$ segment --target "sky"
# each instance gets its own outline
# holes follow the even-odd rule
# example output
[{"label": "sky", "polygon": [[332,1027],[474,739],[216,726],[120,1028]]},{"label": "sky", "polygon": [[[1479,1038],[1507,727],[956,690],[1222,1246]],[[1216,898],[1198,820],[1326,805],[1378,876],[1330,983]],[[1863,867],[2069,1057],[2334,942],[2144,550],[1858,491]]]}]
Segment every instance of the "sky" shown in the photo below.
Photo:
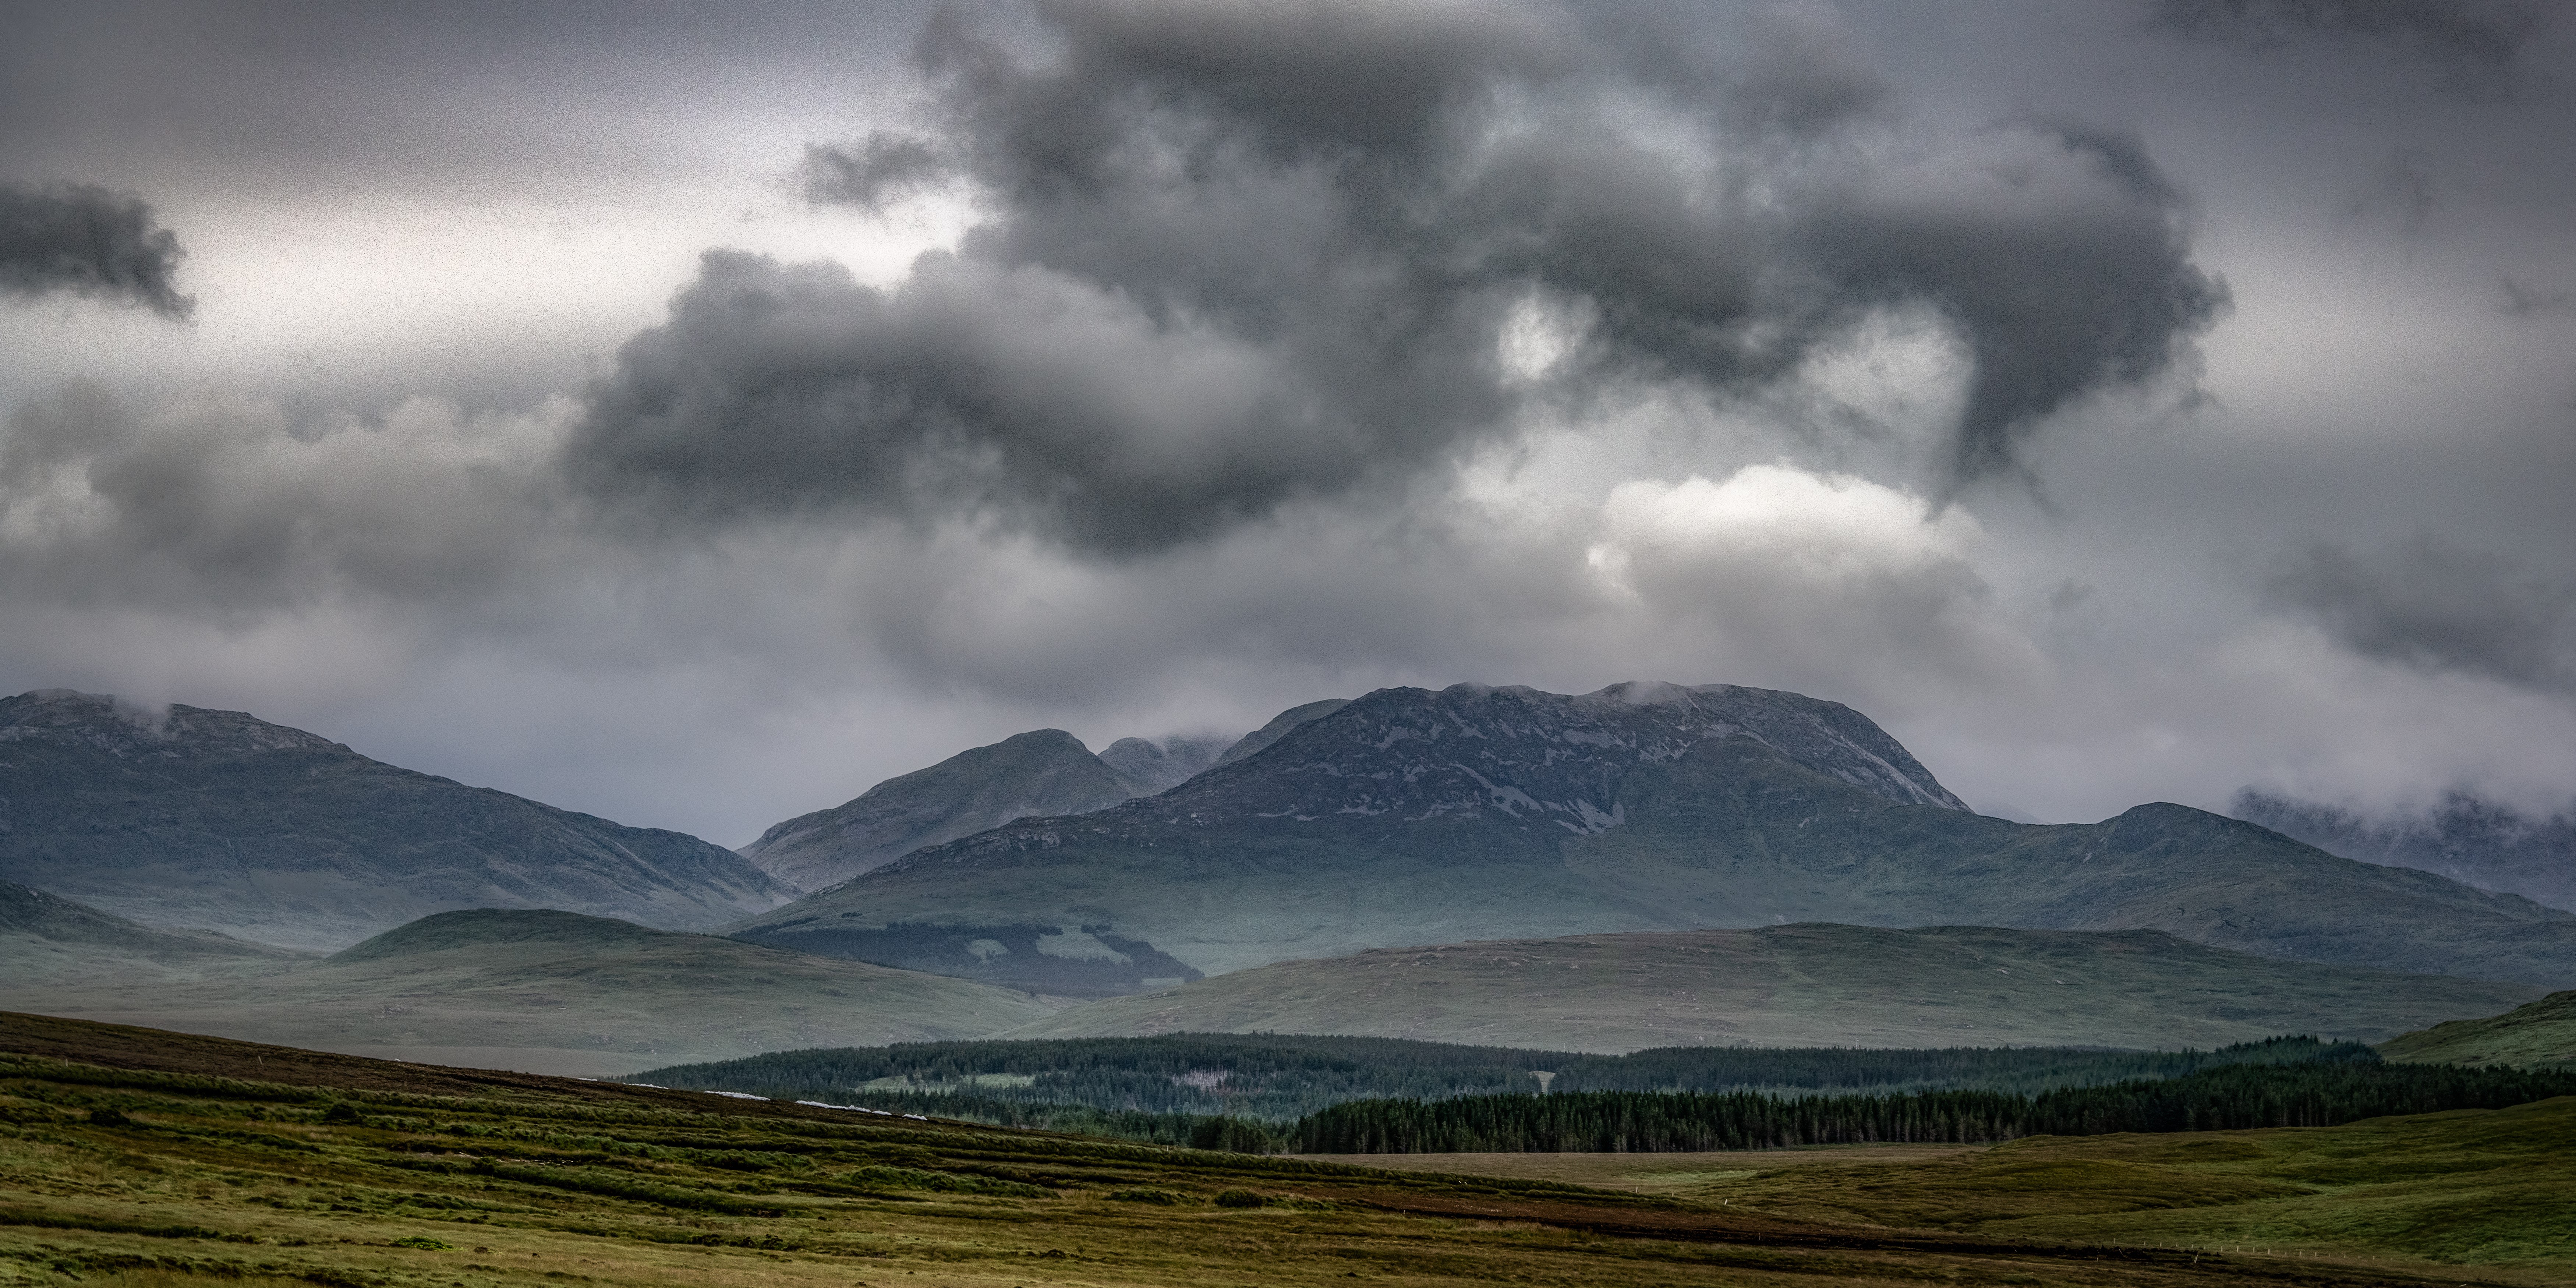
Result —
[{"label": "sky", "polygon": [[2374,0],[2055,0],[1882,4],[1381,3],[905,5],[0,3],[0,565],[0,693],[54,686],[257,713],[398,764],[728,845],[968,747],[1048,725],[1086,739],[1248,731],[1288,705],[1391,685],[1520,684],[1577,693],[1629,678],[1789,688],[1861,709],[1984,811],[2087,822],[2153,799],[2220,809],[2247,787],[2386,813],[2466,790],[2536,813],[2576,804],[2576,21],[2549,4]]}]

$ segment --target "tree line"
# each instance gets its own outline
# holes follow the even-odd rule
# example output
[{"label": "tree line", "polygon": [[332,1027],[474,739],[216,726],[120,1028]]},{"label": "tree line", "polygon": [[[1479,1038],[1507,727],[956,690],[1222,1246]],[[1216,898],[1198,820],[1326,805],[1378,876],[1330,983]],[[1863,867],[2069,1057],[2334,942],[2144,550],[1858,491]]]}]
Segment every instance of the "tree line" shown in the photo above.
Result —
[{"label": "tree line", "polygon": [[2506,1107],[2576,1092],[2576,1073],[2342,1062],[2225,1065],[2169,1079],[2146,1079],[2028,1094],[1974,1089],[1894,1094],[1783,1096],[1751,1092],[1703,1093],[1606,1092],[1351,1101],[1315,1112],[1278,1134],[1278,1144],[1302,1153],[1551,1152],[1657,1152],[1759,1149],[1809,1145],[1884,1143],[1991,1143],[2027,1136],[2331,1126],[2381,1116]]}]

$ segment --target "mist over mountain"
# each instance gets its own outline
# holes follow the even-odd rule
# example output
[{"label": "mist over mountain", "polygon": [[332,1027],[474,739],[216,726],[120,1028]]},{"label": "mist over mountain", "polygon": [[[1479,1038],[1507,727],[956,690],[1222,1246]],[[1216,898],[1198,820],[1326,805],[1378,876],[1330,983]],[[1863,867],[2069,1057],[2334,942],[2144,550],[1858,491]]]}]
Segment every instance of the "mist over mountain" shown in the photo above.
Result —
[{"label": "mist over mountain", "polygon": [[819,890],[869,871],[913,850],[997,827],[1021,818],[1088,813],[1153,791],[1093,754],[1073,734],[1043,728],[962,752],[935,765],[881,782],[848,803],[776,823],[740,853],[769,875],[802,890]]},{"label": "mist over mountain", "polygon": [[2088,930],[2154,928],[2213,947],[2294,959],[2545,984],[2576,981],[2576,916],[2425,873],[2348,861],[2250,824],[2170,804],[2146,804],[2097,825],[2030,826],[1974,815],[1885,731],[1851,708],[1790,693],[1739,687],[1627,683],[1577,697],[1490,686],[1380,690],[1293,728],[1267,747],[1158,795],[1082,816],[1029,819],[913,853],[837,888],[738,923],[745,939],[878,960],[891,935],[913,945],[939,935],[977,947],[980,978],[1013,956],[981,927],[1019,927],[1128,943],[1135,990],[1172,971],[1142,966],[1147,951],[1211,975],[1290,958],[1469,940],[1816,921],[1887,926],[1954,924]]},{"label": "mist over mountain", "polygon": [[1133,737],[1118,739],[1098,754],[1101,760],[1152,794],[1175,786],[1216,763],[1234,743],[1220,737],[1171,736],[1157,741]]},{"label": "mist over mountain", "polygon": [[2448,792],[2437,806],[2425,810],[2378,815],[2246,789],[2231,803],[2232,814],[2349,859],[2434,872],[2479,888],[2517,894],[2559,909],[2576,910],[2576,810],[2538,818],[2468,792]]},{"label": "mist over mountain", "polygon": [[148,710],[105,696],[54,689],[0,699],[0,876],[155,927],[208,928],[272,944],[329,951],[432,912],[471,907],[558,908],[680,929],[705,928],[773,906],[792,893],[728,850],[680,833],[631,827],[374,761],[320,735],[265,722],[243,713],[182,706]]}]

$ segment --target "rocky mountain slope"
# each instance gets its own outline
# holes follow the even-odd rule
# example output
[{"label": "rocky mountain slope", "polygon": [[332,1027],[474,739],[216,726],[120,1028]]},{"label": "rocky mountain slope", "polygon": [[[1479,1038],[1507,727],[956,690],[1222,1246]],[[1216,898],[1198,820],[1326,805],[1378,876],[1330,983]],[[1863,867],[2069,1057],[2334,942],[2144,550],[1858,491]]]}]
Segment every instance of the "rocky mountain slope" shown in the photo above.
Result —
[{"label": "rocky mountain slope", "polygon": [[1146,785],[1117,771],[1064,730],[1040,729],[966,751],[927,768],[881,782],[847,803],[777,823],[740,853],[774,878],[804,890],[819,890],[869,871],[913,850],[1001,826],[1021,818],[1087,813],[1150,793]]},{"label": "rocky mountain slope", "polygon": [[[1285,959],[1468,940],[1816,921],[1888,926],[1953,924],[2092,930],[2155,928],[2207,945],[2288,958],[2554,985],[2576,982],[2576,916],[2424,873],[2346,861],[2252,825],[2173,805],[2145,805],[2097,825],[2030,826],[1974,815],[1884,731],[1847,706],[1769,690],[1634,683],[1579,696],[1477,686],[1381,690],[1290,729],[1271,744],[1159,795],[1075,818],[1030,819],[916,852],[845,885],[738,924],[745,939],[872,959],[887,932],[968,944],[994,925],[1089,934],[1216,974]],[[991,971],[1005,945],[986,943],[979,960]],[[1135,988],[1170,970],[1134,970]]]},{"label": "rocky mountain slope", "polygon": [[0,986],[0,1007],[418,1062],[590,1076],[625,1073],[679,1061],[732,1058],[762,1051],[981,1036],[1044,1017],[1050,1008],[1028,996],[963,980],[764,948],[714,936],[657,931],[620,921],[552,911],[473,910],[435,914],[368,940],[331,957],[247,977],[210,976],[149,986]]},{"label": "rocky mountain slope", "polygon": [[2202,947],[2153,930],[2100,933],[1949,927],[1901,930],[1805,924],[1759,929],[1637,933],[1471,943],[1278,963],[1160,992],[1090,1003],[1005,1035],[1014,1038],[1108,1037],[1207,1032],[1333,1034],[1608,1053],[1681,1045],[1904,1047],[2070,1045],[2146,1048],[2210,1047],[2292,1033],[2373,1041],[2426,1022],[2533,995],[2534,987],[2275,960]]},{"label": "rocky mountain slope", "polygon": [[2538,818],[2469,793],[2451,792],[2438,807],[2412,814],[2370,817],[2351,810],[2247,789],[2231,803],[2231,814],[2349,859],[2433,872],[2480,888],[2516,894],[2556,908],[2576,911],[2576,812]]},{"label": "rocky mountain slope", "polygon": [[2448,1064],[2533,1066],[2565,1064],[2576,1065],[2576,990],[2554,993],[2499,1015],[2444,1022],[2420,1031],[2407,1033],[2379,1045],[2383,1055],[2392,1061]]},{"label": "rocky mountain slope", "polygon": [[431,912],[466,907],[555,907],[677,928],[705,928],[773,907],[791,893],[730,851],[680,833],[632,827],[377,762],[320,736],[231,712],[179,706],[148,712],[104,696],[45,690],[0,700],[0,876],[154,926],[212,928],[249,939],[301,948],[334,949]]}]

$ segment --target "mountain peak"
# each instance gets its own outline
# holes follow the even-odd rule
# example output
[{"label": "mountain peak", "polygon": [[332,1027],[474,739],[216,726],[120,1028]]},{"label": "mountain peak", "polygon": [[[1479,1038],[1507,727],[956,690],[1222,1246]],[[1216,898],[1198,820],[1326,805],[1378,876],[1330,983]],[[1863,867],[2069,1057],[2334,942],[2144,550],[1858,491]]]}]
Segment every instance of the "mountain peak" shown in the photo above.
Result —
[{"label": "mountain peak", "polygon": [[0,744],[37,740],[82,745],[120,758],[216,755],[298,749],[347,751],[344,747],[318,735],[260,720],[246,713],[175,705],[156,707],[135,703],[110,694],[93,694],[65,688],[48,688],[0,699]]},{"label": "mountain peak", "polygon": [[1023,732],[992,744],[969,749],[929,767],[880,782],[843,805],[795,817],[773,826],[740,853],[771,876],[808,891],[843,882],[922,846],[936,844],[1029,817],[1089,812],[1149,793],[1149,789],[1095,756],[1070,732],[1051,728]]}]

